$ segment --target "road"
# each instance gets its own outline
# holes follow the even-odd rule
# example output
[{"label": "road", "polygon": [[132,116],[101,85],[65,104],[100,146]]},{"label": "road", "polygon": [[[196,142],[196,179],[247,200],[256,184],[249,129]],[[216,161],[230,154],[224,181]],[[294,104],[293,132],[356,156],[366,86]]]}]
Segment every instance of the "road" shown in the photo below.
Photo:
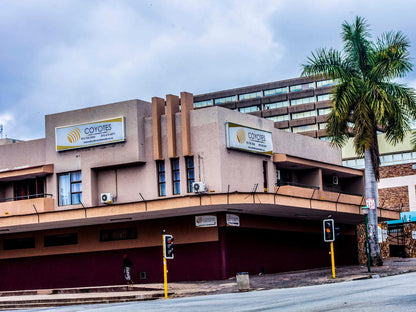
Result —
[{"label": "road", "polygon": [[194,311],[198,312],[207,311],[237,311],[242,312],[251,311],[349,311],[372,312],[397,311],[416,311],[416,272],[390,277],[314,286],[285,289],[280,289],[242,293],[192,297],[163,300],[128,303],[75,306],[31,310],[29,311],[72,312],[78,311],[95,312],[109,312],[113,311],[124,312],[142,311],[151,312],[161,311],[180,312]]}]

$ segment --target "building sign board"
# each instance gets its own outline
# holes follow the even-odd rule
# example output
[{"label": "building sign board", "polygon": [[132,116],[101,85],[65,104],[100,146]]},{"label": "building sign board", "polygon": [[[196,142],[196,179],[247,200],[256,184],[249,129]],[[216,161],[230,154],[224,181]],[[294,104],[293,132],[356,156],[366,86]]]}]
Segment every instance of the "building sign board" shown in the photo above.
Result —
[{"label": "building sign board", "polygon": [[238,215],[232,214],[226,214],[226,222],[228,226],[240,226],[240,219]]},{"label": "building sign board", "polygon": [[103,120],[55,128],[56,146],[56,151],[62,151],[69,150],[114,143],[126,141],[125,134],[125,117],[117,117],[109,119]]},{"label": "building sign board", "polygon": [[226,122],[227,148],[240,150],[253,153],[268,155],[273,155],[273,148],[272,133],[268,131],[257,129],[236,124],[230,122]]},{"label": "building sign board", "polygon": [[216,227],[217,225],[217,216],[213,215],[203,215],[199,216],[195,216],[195,226],[198,227]]}]

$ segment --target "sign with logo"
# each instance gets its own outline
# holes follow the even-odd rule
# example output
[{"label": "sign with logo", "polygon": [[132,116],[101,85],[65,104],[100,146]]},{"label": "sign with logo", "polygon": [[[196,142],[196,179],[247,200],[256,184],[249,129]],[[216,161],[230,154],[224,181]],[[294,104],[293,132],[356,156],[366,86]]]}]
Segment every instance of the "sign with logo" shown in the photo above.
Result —
[{"label": "sign with logo", "polygon": [[240,226],[240,219],[238,215],[232,214],[226,214],[226,222],[228,226]]},{"label": "sign with logo", "polygon": [[125,141],[125,117],[116,117],[110,119],[62,127],[57,127],[55,130],[56,144],[56,151],[62,151],[76,149],[114,143]]},{"label": "sign with logo", "polygon": [[202,215],[200,216],[196,216],[195,219],[195,223],[196,227],[216,227],[217,225],[217,216],[213,215]]},{"label": "sign with logo", "polygon": [[248,152],[267,155],[273,155],[273,148],[272,133],[264,130],[247,127],[233,123],[227,122],[226,124],[227,144],[227,148],[241,150]]},{"label": "sign with logo", "polygon": [[366,204],[369,208],[370,209],[372,210],[376,209],[375,204],[375,199],[373,198],[367,198],[366,200]]}]

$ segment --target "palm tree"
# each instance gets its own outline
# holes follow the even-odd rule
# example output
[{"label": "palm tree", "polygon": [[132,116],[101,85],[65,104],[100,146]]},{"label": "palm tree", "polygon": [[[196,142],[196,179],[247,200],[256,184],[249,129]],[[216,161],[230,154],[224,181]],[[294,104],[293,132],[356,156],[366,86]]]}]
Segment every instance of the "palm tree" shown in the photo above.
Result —
[{"label": "palm tree", "polygon": [[376,208],[370,210],[368,215],[370,238],[370,257],[373,265],[382,265],[382,261],[377,236],[377,228],[378,224],[377,215],[378,199],[377,182],[379,178],[379,150],[377,140],[377,131],[385,132],[387,141],[392,144],[402,142],[405,136],[410,130],[411,121],[416,117],[416,96],[414,90],[393,80],[404,77],[412,68],[408,49],[410,45],[406,36],[400,32],[388,32],[381,35],[376,42],[372,42],[369,32],[369,26],[364,18],[356,17],[354,23],[350,24],[345,21],[342,25],[343,52],[333,49],[318,49],[307,59],[307,63],[302,65],[303,70],[302,76],[317,76],[335,80],[339,83],[331,90],[331,101],[332,109],[328,116],[327,133],[334,146],[341,147],[345,144],[350,136],[354,136],[354,145],[356,154],[365,158],[365,195],[367,200],[374,199]]}]

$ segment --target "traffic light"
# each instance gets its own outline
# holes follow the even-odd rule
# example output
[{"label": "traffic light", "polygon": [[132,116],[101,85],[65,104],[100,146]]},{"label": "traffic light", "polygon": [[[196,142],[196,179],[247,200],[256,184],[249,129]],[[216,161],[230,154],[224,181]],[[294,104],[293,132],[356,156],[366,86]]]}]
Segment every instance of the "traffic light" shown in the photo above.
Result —
[{"label": "traffic light", "polygon": [[332,219],[326,219],[324,220],[323,221],[324,240],[326,242],[331,242],[335,240],[334,224],[334,220]]},{"label": "traffic light", "polygon": [[166,234],[164,236],[164,255],[165,259],[172,259],[174,258],[173,247],[173,243],[174,239],[172,235]]}]

